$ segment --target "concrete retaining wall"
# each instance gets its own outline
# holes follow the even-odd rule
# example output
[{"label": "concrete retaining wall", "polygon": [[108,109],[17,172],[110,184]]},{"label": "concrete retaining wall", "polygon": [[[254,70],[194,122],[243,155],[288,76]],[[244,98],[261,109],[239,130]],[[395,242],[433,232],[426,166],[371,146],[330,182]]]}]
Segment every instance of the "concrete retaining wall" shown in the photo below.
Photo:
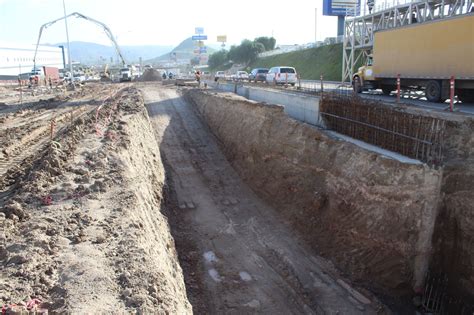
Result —
[{"label": "concrete retaining wall", "polygon": [[284,107],[284,111],[291,117],[306,123],[319,126],[323,126],[319,116],[319,98],[317,97],[288,92],[282,92],[274,90],[269,90],[261,88],[244,86],[240,84],[226,83],[208,83],[210,86],[222,91],[235,93],[248,99],[254,101],[280,105]]}]

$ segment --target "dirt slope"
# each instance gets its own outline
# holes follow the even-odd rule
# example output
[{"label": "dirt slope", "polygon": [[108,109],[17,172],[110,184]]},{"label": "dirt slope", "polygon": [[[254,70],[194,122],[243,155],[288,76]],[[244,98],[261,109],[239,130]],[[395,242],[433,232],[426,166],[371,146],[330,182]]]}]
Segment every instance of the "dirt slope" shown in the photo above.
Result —
[{"label": "dirt slope", "polygon": [[277,218],[275,210],[255,195],[252,191],[239,177],[220,150],[216,140],[189,104],[184,101],[174,89],[145,85],[143,91],[151,120],[155,128],[156,138],[165,161],[172,197],[175,201],[172,222],[180,222],[174,228],[181,262],[186,266],[185,276],[191,301],[198,313],[223,314],[246,314],[250,313],[287,314],[319,313],[342,314],[375,313],[379,305],[363,296],[345,283],[325,260],[312,254],[300,244],[291,231]]},{"label": "dirt slope", "polygon": [[[0,303],[8,305],[40,302],[41,308],[60,313],[165,313],[182,314],[193,313],[185,292],[183,277],[166,218],[160,213],[163,196],[164,171],[141,95],[134,89],[125,89],[102,102],[99,113],[95,110],[76,120],[43,150],[36,152],[36,159],[24,164],[13,190],[9,194],[0,209]],[[9,306],[16,310],[23,307]]]}]

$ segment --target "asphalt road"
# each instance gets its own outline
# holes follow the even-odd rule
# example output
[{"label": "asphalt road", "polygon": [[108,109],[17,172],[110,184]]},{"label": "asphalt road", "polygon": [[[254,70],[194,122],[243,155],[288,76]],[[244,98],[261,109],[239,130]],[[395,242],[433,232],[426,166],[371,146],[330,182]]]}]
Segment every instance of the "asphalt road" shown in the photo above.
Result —
[{"label": "asphalt road", "polygon": [[[401,103],[418,106],[427,109],[441,111],[449,111],[449,100],[444,103],[437,103],[429,102],[423,97],[422,93],[412,93],[412,96],[405,96],[401,98]],[[381,89],[376,91],[364,92],[359,95],[364,98],[379,100],[388,103],[396,104],[396,96],[394,91],[390,96],[382,95]],[[474,103],[468,103],[454,102],[454,111],[469,114],[474,114]],[[332,81],[324,81],[323,86],[326,91],[342,91],[350,93],[348,88],[341,88],[341,83]],[[321,86],[321,82],[316,80],[301,80],[301,87],[304,89],[316,89],[319,91]]]},{"label": "asphalt road", "polygon": [[[295,87],[289,86],[286,87],[269,85],[263,82],[254,83],[256,82],[238,82],[241,84],[264,88],[303,93],[320,92],[321,88],[321,81],[317,80],[300,80],[300,89],[298,89],[298,83]],[[428,102],[424,97],[422,92],[412,92],[411,95],[402,95],[401,102],[403,104],[412,105],[429,110],[442,111],[449,111],[449,100],[444,103],[438,103]],[[395,91],[389,96],[383,95],[381,90],[374,91],[364,92],[360,94],[360,96],[367,99],[372,99],[388,103],[396,104],[396,98]],[[323,81],[323,87],[324,91],[336,92],[344,94],[352,94],[352,89],[348,84],[344,87],[341,86],[341,82],[329,81]],[[474,115],[474,103],[468,103],[454,102],[454,111],[470,115]],[[235,83],[237,82],[227,81],[227,83]]]}]

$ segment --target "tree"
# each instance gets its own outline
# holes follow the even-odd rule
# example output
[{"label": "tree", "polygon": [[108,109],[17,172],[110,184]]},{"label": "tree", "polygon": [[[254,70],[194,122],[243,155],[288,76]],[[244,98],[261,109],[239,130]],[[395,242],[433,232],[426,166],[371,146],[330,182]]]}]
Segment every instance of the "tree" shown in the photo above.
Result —
[{"label": "tree", "polygon": [[253,41],[261,43],[265,48],[265,51],[273,50],[275,47],[276,43],[276,39],[272,37],[258,37]]},{"label": "tree", "polygon": [[218,67],[223,65],[228,62],[228,53],[226,50],[222,50],[212,54],[209,58],[209,59],[208,63],[210,67],[214,69]]},{"label": "tree", "polygon": [[237,63],[242,63],[247,65],[257,59],[259,53],[265,51],[265,47],[260,43],[253,41],[247,40],[243,40],[239,46],[231,46],[228,55],[230,60]]},{"label": "tree", "polygon": [[254,62],[258,57],[259,54],[265,51],[265,47],[262,43],[258,42],[253,42],[251,48],[251,52],[249,56],[249,58],[247,62],[247,65]]}]

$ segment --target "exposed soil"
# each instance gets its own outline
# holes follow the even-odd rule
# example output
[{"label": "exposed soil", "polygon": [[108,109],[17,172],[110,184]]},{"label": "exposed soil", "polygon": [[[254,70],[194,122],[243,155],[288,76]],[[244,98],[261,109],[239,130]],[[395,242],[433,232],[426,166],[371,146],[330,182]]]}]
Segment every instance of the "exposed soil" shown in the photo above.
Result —
[{"label": "exposed soil", "polygon": [[[461,144],[474,138],[453,134],[455,140],[445,170],[433,169],[421,163],[410,163],[388,158],[289,118],[281,107],[247,101],[242,98],[155,82],[124,84],[88,84],[75,91],[38,89],[25,92],[19,104],[19,90],[1,87],[0,92],[0,301],[8,315],[22,312],[79,313],[209,314],[370,314],[391,312],[372,292],[394,295],[417,288],[427,267],[431,253],[431,242],[442,183],[442,204],[435,241],[436,258],[442,269],[451,264],[462,288],[472,291],[472,272],[464,272],[472,265],[471,200],[473,168],[466,164],[472,153]],[[471,131],[473,124],[463,126]]]},{"label": "exposed soil", "polygon": [[351,287],[327,261],[315,255],[301,244],[292,231],[279,218],[276,211],[254,193],[239,177],[220,150],[217,140],[189,104],[172,88],[157,88],[152,85],[145,85],[142,89],[169,179],[171,210],[174,234],[177,241],[180,260],[184,269],[188,293],[197,313],[225,314],[259,313],[278,314],[325,313],[337,314],[375,313],[383,309],[379,303],[366,293],[362,294]]},{"label": "exposed soil", "polygon": [[231,94],[190,90],[188,95],[221,142],[225,155],[248,185],[270,204],[316,252],[330,259],[350,278],[378,290],[400,295],[410,293],[412,286],[420,286],[428,264],[432,233],[437,212],[437,204],[439,192],[440,172],[419,163],[406,163],[368,150],[318,129],[290,118],[285,114],[282,107],[253,102]]},{"label": "exposed soil", "polygon": [[140,81],[146,82],[149,81],[162,81],[162,77],[158,71],[154,69],[146,69],[142,76],[140,77]]},{"label": "exposed soil", "polygon": [[[62,132],[58,132],[53,141],[46,140],[44,146],[31,147],[26,160],[19,166],[16,174],[3,182],[5,187],[0,214],[1,227],[0,236],[0,303],[4,305],[8,314],[27,309],[63,313],[192,313],[191,307],[187,299],[181,270],[166,219],[160,212],[163,197],[164,171],[142,98],[134,88],[119,90],[123,85],[108,85],[89,94],[97,100],[103,100],[99,106],[91,107],[87,104],[77,105],[84,113],[66,124]],[[73,98],[70,102],[79,101]]]}]

